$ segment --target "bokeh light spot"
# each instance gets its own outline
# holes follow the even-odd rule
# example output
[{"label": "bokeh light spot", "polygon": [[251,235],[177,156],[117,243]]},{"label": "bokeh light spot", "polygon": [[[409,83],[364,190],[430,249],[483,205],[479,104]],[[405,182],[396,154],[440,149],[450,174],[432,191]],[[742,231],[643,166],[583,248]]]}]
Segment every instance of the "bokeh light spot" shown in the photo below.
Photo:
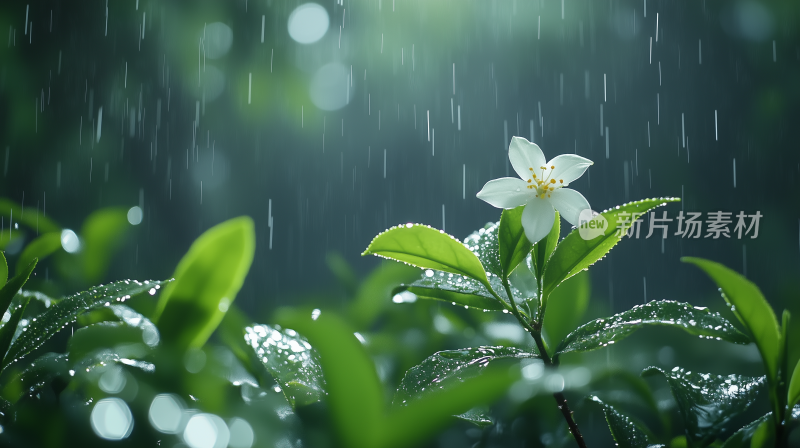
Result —
[{"label": "bokeh light spot", "polygon": [[142,222],[143,216],[143,212],[141,208],[137,206],[134,206],[129,209],[127,213],[127,217],[128,221],[131,225],[138,225]]},{"label": "bokeh light spot", "polygon": [[127,438],[130,434],[133,428],[133,420],[131,412],[127,405],[122,399],[116,398],[106,398],[97,402],[91,413],[90,419],[92,428],[99,437],[109,440],[121,440]]},{"label": "bokeh light spot", "polygon": [[77,253],[80,249],[80,240],[75,232],[69,229],[64,229],[61,233],[61,243],[64,250],[69,253]]},{"label": "bokeh light spot", "polygon": [[149,419],[152,426],[157,430],[163,433],[171,434],[175,434],[179,432],[182,417],[183,407],[180,401],[170,394],[160,394],[155,397],[152,402],[149,411]]},{"label": "bokeh light spot", "polygon": [[328,30],[329,24],[329,17],[325,8],[315,3],[306,3],[297,7],[290,15],[288,21],[288,30],[291,38],[297,42],[303,44],[310,44],[315,42],[322,38]]}]

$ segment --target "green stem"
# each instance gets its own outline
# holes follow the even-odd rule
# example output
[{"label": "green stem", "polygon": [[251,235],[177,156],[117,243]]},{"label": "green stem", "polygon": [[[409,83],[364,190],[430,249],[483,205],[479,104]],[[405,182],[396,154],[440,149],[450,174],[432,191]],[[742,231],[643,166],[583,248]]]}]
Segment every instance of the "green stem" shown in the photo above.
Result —
[{"label": "green stem", "polygon": [[[542,337],[541,332],[543,318],[543,314],[538,314],[534,320],[533,325],[522,317],[517,307],[509,284],[508,279],[503,279],[503,285],[509,299],[511,311],[521,324],[532,336],[542,359],[547,366],[556,366],[550,357],[546,343]],[[566,398],[560,391],[553,394],[558,407],[567,423],[570,430],[580,448],[587,448],[581,433],[577,425],[572,416],[573,413],[568,406]],[[495,293],[495,297],[499,298]]]}]

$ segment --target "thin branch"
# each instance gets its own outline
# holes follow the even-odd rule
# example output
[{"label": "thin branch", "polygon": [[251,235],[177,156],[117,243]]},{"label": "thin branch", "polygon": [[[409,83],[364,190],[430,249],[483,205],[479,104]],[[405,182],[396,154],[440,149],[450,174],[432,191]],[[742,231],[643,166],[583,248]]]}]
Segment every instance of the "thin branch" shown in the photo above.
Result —
[{"label": "thin branch", "polygon": [[553,393],[559,409],[567,422],[570,430],[580,448],[587,448],[582,435],[572,416],[572,412],[568,406],[567,401],[562,392]]}]

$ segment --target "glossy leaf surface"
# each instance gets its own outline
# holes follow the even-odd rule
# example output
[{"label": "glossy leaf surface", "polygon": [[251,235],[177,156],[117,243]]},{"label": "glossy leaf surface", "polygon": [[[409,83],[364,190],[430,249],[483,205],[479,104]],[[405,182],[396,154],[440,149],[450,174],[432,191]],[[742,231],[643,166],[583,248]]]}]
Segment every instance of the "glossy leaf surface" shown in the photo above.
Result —
[{"label": "glossy leaf surface", "polygon": [[187,253],[178,264],[174,276],[175,280],[167,285],[157,305],[153,320],[158,326],[165,343],[185,348],[202,346],[218,326],[229,306],[233,302],[249,271],[255,251],[255,233],[253,220],[246,216],[228,220],[209,229],[195,240]]},{"label": "glossy leaf surface", "polygon": [[266,325],[253,325],[245,328],[244,340],[252,349],[256,359],[281,386],[282,392],[293,407],[305,405],[318,401],[325,395],[325,384],[318,354],[308,341],[294,330]]},{"label": "glossy leaf surface", "polygon": [[654,445],[650,442],[651,437],[648,432],[642,425],[631,418],[621,413],[612,406],[605,403],[596,396],[589,396],[588,399],[597,404],[602,408],[609,428],[612,435],[618,446],[622,448],[654,448],[664,446],[662,445]]},{"label": "glossy leaf surface", "polygon": [[148,291],[153,296],[164,282],[156,281],[149,281],[141,282],[133,280],[124,280],[91,289],[60,300],[52,305],[27,326],[27,330],[23,333],[12,343],[2,367],[4,369],[10,364],[39,347],[64,327],[76,320],[78,315],[89,309],[121,303],[127,300],[132,296]]},{"label": "glossy leaf surface", "polygon": [[33,271],[36,265],[38,260],[33,259],[27,267],[12,278],[0,289],[0,311],[4,311],[8,309],[11,304],[14,297],[26,283]]},{"label": "glossy leaf surface", "polygon": [[589,273],[584,271],[563,282],[561,286],[554,291],[549,299],[543,325],[548,343],[551,347],[555,346],[582,321],[583,316],[588,306],[591,290],[591,281]]},{"label": "glossy leaf surface", "polygon": [[[402,285],[392,290],[392,296],[406,290],[414,294],[419,298],[445,301],[456,305],[479,309],[498,311],[504,309],[503,305],[494,297],[490,294],[484,285],[470,278],[441,271],[427,270],[421,278],[409,285]],[[498,279],[497,286],[502,289]],[[506,295],[497,293],[502,297]]]},{"label": "glossy leaf surface", "polygon": [[407,224],[391,228],[381,233],[375,237],[362,255],[372,254],[407,263],[420,268],[438,270],[469,277],[474,279],[486,285],[488,281],[484,267],[473,252],[452,236],[427,226],[416,224]]},{"label": "glossy leaf surface", "polygon": [[521,206],[516,208],[503,210],[502,212],[498,230],[498,254],[501,273],[503,278],[507,278],[514,270],[527,256],[531,251],[533,244],[527,239],[521,221],[521,217],[525,206]]},{"label": "glossy leaf surface", "polygon": [[687,437],[694,445],[705,446],[713,442],[728,426],[731,420],[745,412],[754,402],[759,392],[765,385],[765,377],[750,377],[738,375],[717,375],[691,372],[677,367],[668,372],[656,367],[649,367],[643,371],[643,375],[660,373],[666,377],[685,424]]},{"label": "glossy leaf surface", "polygon": [[0,288],[2,288],[6,283],[8,279],[8,268],[7,261],[3,252],[0,250]]},{"label": "glossy leaf surface", "polygon": [[491,346],[483,346],[456,350],[447,350],[438,352],[426,358],[423,362],[407,371],[396,392],[393,400],[394,406],[403,405],[415,398],[444,387],[443,384],[449,380],[455,380],[462,381],[467,378],[479,375],[486,368],[491,364],[501,362],[505,360],[514,360],[530,358],[538,358],[537,354],[513,347]]},{"label": "glossy leaf surface", "polygon": [[791,377],[788,389],[788,400],[787,402],[790,409],[794,407],[800,400],[800,359],[794,369]]},{"label": "glossy leaf surface", "polygon": [[608,346],[626,337],[644,326],[657,325],[675,327],[702,338],[724,340],[730,342],[745,344],[750,342],[749,338],[738,330],[718,313],[712,313],[707,308],[695,307],[687,303],[668,301],[652,301],[607,318],[600,318],[583,325],[565,337],[556,351],[559,354],[574,352],[584,352]]},{"label": "glossy leaf surface", "polygon": [[14,309],[9,308],[10,314],[9,320],[0,327],[0,365],[1,365],[10,346],[17,329],[20,320],[30,300],[29,298],[23,298],[18,306]]},{"label": "glossy leaf surface", "polygon": [[684,257],[682,261],[694,264],[706,272],[720,288],[724,299],[728,302],[736,316],[751,334],[762,355],[769,378],[773,380],[777,380],[780,332],[778,323],[775,313],[757,286],[736,272],[718,263],[698,258]]},{"label": "glossy leaf surface", "polygon": [[756,431],[761,424],[772,419],[772,413],[770,412],[740,429],[733,434],[722,444],[720,448],[750,448],[751,444],[751,440]]},{"label": "glossy leaf surface", "polygon": [[631,227],[633,214],[642,214],[658,206],[671,202],[678,202],[679,198],[653,198],[625,204],[606,211],[600,214],[606,221],[605,230],[598,236],[589,240],[583,240],[577,228],[567,235],[558,245],[548,261],[543,277],[543,294],[546,298],[561,282],[587,268],[599,260],[617,244],[625,234],[618,235],[622,231],[626,231]]}]

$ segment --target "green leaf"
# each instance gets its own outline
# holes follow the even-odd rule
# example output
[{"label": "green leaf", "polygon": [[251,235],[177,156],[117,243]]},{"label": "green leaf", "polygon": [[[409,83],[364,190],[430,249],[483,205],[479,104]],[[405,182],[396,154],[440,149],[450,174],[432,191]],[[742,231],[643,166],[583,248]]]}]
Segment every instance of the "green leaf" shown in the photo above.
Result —
[{"label": "green leaf", "polygon": [[[393,296],[407,290],[422,299],[440,300],[462,306],[478,309],[500,311],[504,309],[503,305],[492,296],[482,284],[470,278],[440,271],[429,270],[422,278],[409,285],[401,285],[391,292]],[[432,274],[427,277],[427,273]]]},{"label": "green leaf", "polygon": [[414,399],[436,390],[444,389],[443,383],[451,379],[462,381],[467,378],[477,376],[491,364],[513,360],[537,358],[539,356],[531,352],[513,347],[491,346],[481,346],[456,350],[446,350],[437,352],[427,358],[420,364],[409,369],[402,380],[395,394],[393,401],[394,406],[402,406]]},{"label": "green leaf", "polygon": [[555,290],[549,300],[549,305],[545,314],[543,326],[549,346],[555,346],[573,329],[579,324],[588,306],[591,289],[591,280],[588,272],[581,272],[564,282],[560,287]]},{"label": "green leaf", "polygon": [[722,445],[720,448],[749,448],[751,440],[756,431],[762,423],[772,421],[772,413],[770,412],[756,420],[743,427],[730,436]]},{"label": "green leaf", "polygon": [[499,261],[502,277],[507,278],[514,270],[526,257],[531,251],[533,245],[526,236],[521,221],[521,217],[525,206],[521,206],[514,209],[503,210],[501,216],[498,233],[499,235]]},{"label": "green leaf", "polygon": [[21,397],[27,395],[31,396],[36,394],[52,381],[55,377],[64,377],[68,376],[69,367],[67,354],[46,353],[38,358],[17,376],[4,385],[2,396],[12,403],[16,403]]},{"label": "green leaf", "polygon": [[453,416],[459,419],[470,423],[481,428],[483,428],[494,424],[494,421],[489,414],[489,408],[486,406],[480,406],[471,409],[461,414]]},{"label": "green leaf", "polygon": [[775,438],[775,431],[773,421],[770,420],[760,423],[753,434],[750,445],[751,448],[765,448],[775,446],[774,440]]},{"label": "green leaf", "polygon": [[584,240],[581,236],[578,229],[573,230],[560,242],[549,259],[542,280],[544,301],[561,282],[594,264],[613,248],[625,234],[618,236],[619,231],[626,231],[632,223],[632,214],[642,214],[658,206],[671,202],[678,202],[679,198],[654,198],[629,203],[604,212],[599,214],[608,222],[602,234],[590,240]]},{"label": "green leaf", "polygon": [[[538,358],[538,355],[513,347],[483,346],[456,350],[447,350],[438,352],[428,357],[420,364],[407,371],[396,392],[393,401],[394,406],[404,406],[414,400],[444,389],[453,381],[463,382],[465,379],[479,376],[489,365],[522,359]],[[474,408],[455,417],[465,420],[480,426],[492,425],[492,420],[488,413],[488,409]]]},{"label": "green leaf", "polygon": [[19,271],[17,275],[9,280],[0,290],[0,311],[4,311],[8,309],[14,297],[21,289],[27,281],[32,273],[38,261],[37,259],[33,259],[25,269]]},{"label": "green leaf", "polygon": [[31,229],[35,230],[41,234],[53,232],[60,232],[61,228],[42,213],[29,207],[28,207],[23,214],[21,205],[6,198],[0,198],[0,215],[10,217],[13,213],[13,219],[15,223],[19,223],[26,226]]},{"label": "green leaf", "polygon": [[438,270],[469,277],[480,282],[490,288],[484,267],[476,254],[455,238],[443,232],[424,225],[414,224],[407,224],[391,228],[376,236],[362,255],[372,254],[407,263],[421,268]]},{"label": "green leaf", "polygon": [[729,375],[725,376],[692,372],[676,367],[668,372],[656,367],[648,367],[641,374],[652,375],[659,373],[666,377],[685,424],[687,437],[694,445],[705,446],[712,442],[725,431],[726,427],[732,420],[745,412],[754,402],[765,381],[765,377],[750,377],[738,375]]},{"label": "green leaf", "polygon": [[142,344],[143,340],[143,331],[139,328],[127,325],[121,322],[112,322],[107,321],[94,324],[75,330],[68,343],[68,350],[71,361],[79,361],[91,356],[95,351],[109,350],[113,351],[117,347],[121,345],[132,344]]},{"label": "green leaf", "polygon": [[751,334],[762,356],[768,376],[771,383],[777,384],[778,365],[780,354],[779,344],[780,336],[779,326],[775,313],[757,286],[734,271],[718,263],[699,258],[689,257],[682,257],[682,261],[692,263],[699,267],[706,272],[719,287],[724,298],[731,307],[734,313],[740,321]]},{"label": "green leaf", "polygon": [[581,326],[569,334],[559,345],[556,351],[557,355],[572,352],[583,352],[605,347],[627,337],[635,331],[645,326],[658,325],[675,327],[702,338],[723,340],[735,343],[745,344],[750,342],[749,338],[738,330],[718,313],[712,313],[708,309],[674,301],[652,301],[607,318],[597,319]]},{"label": "green leaf", "polygon": [[133,296],[147,291],[153,296],[164,282],[150,281],[141,282],[129,280],[124,280],[91,289],[60,300],[52,305],[28,325],[27,329],[13,342],[7,354],[2,367],[4,369],[43,344],[64,327],[75,321],[78,315],[87,310],[99,307],[123,302]]},{"label": "green leaf", "polygon": [[276,313],[275,320],[284,328],[291,328],[306,337],[311,345],[319,352],[319,363],[323,371],[328,393],[327,398],[331,417],[343,446],[354,447],[376,447],[382,430],[384,413],[384,392],[376,371],[374,363],[350,328],[340,317],[329,311],[303,312],[284,308]]},{"label": "green leaf", "polygon": [[598,397],[591,395],[587,399],[598,404],[602,408],[611,433],[618,446],[622,448],[650,448],[661,447],[665,445],[654,445],[650,442],[651,436],[648,430],[638,422],[631,418],[621,413],[612,406],[605,403]]},{"label": "green leaf", "polygon": [[81,231],[82,248],[81,257],[84,279],[88,283],[93,284],[102,280],[107,270],[113,255],[120,247],[124,241],[125,234],[130,230],[131,226],[127,218],[127,208],[106,208],[94,212],[84,221]]},{"label": "green leaf", "polygon": [[788,389],[788,405],[789,409],[795,408],[793,407],[800,402],[800,359],[794,369],[792,374]]},{"label": "green leaf", "polygon": [[409,402],[404,406],[396,407],[388,414],[381,432],[380,443],[374,446],[386,448],[397,448],[422,445],[422,442],[436,430],[452,422],[453,414],[463,419],[464,414],[476,406],[491,403],[507,393],[508,389],[519,377],[517,369],[511,370],[503,366],[490,365],[480,375],[463,380],[453,379],[446,380],[447,384],[444,388]]},{"label": "green leaf", "polygon": [[8,267],[6,259],[4,254],[0,251],[0,288],[2,288],[6,283],[8,279]]},{"label": "green leaf", "polygon": [[317,402],[325,395],[325,385],[318,352],[310,345],[306,339],[295,331],[290,329],[283,329],[279,326],[259,325],[245,327],[244,341],[251,347],[255,358],[280,385],[283,393],[293,408]]},{"label": "green leaf", "polygon": [[536,279],[542,279],[548,261],[556,247],[557,247],[560,236],[560,215],[558,211],[556,211],[553,225],[548,235],[540,241],[535,244],[532,251],[535,270]]},{"label": "green leaf", "polygon": [[0,365],[2,365],[9,348],[16,333],[17,327],[22,316],[30,300],[29,298],[24,298],[18,306],[13,311],[9,308],[11,312],[10,318],[0,329]]},{"label": "green leaf", "polygon": [[219,324],[242,285],[252,263],[255,247],[255,233],[253,220],[245,216],[226,221],[208,230],[195,240],[187,253],[178,264],[174,275],[175,281],[167,285],[156,307],[153,320],[158,326],[165,343],[173,344],[183,348],[203,346]]},{"label": "green leaf", "polygon": [[[391,304],[391,298],[396,294],[392,291],[403,283],[412,281],[419,276],[419,269],[400,263],[385,261],[370,273],[358,288],[354,299],[349,308],[350,321],[359,329],[370,328],[375,321]],[[496,304],[496,300],[492,300]]]},{"label": "green leaf", "polygon": [[40,260],[44,259],[61,248],[61,236],[60,232],[51,232],[40,236],[29,243],[22,252],[16,264],[15,272],[20,273],[34,259]]}]

